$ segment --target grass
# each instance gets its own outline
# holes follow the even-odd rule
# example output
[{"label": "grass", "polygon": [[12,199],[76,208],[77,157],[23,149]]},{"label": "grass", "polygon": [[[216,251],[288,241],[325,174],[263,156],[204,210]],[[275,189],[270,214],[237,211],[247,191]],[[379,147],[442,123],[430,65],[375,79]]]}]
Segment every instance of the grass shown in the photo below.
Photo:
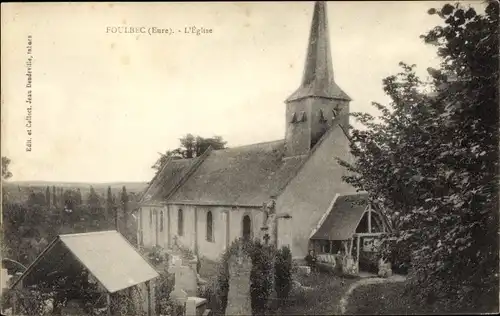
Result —
[{"label": "grass", "polygon": [[323,273],[319,273],[312,273],[310,276],[297,278],[300,283],[304,286],[312,287],[312,289],[303,293],[300,295],[295,295],[291,297],[291,300],[287,306],[282,309],[281,314],[286,315],[339,315],[339,304],[340,300],[351,284],[357,280],[352,278],[343,278],[335,275]]},{"label": "grass", "polygon": [[[478,312],[479,311],[451,310],[447,309],[437,304],[432,305],[420,301],[413,296],[404,294],[405,283],[385,283],[383,284],[376,284],[361,286],[355,289],[349,298],[347,307],[346,314],[351,315],[401,315],[440,314],[450,314]],[[485,306],[484,309],[490,309]]]},{"label": "grass", "polygon": [[[339,304],[340,300],[351,284],[358,279],[344,278],[328,273],[320,273],[313,273],[308,276],[296,276],[295,279],[300,282],[302,286],[309,287],[313,289],[299,293],[294,293],[290,296],[290,300],[282,309],[279,314],[284,315],[339,315]],[[206,280],[213,280],[217,274],[217,262],[212,261],[205,258],[200,258],[201,263],[199,275]],[[272,311],[273,315],[278,314],[277,311]]]},{"label": "grass", "polygon": [[202,257],[198,260],[200,260],[200,269],[199,273],[202,278],[206,280],[211,280],[217,276],[217,267],[218,263],[215,261],[210,260],[204,257]]},{"label": "grass", "polygon": [[348,300],[346,314],[351,315],[393,315],[395,314],[402,315],[423,314],[432,313],[432,309],[427,304],[422,304],[403,294],[405,283],[386,283],[384,284],[374,284],[361,286],[355,289]]}]

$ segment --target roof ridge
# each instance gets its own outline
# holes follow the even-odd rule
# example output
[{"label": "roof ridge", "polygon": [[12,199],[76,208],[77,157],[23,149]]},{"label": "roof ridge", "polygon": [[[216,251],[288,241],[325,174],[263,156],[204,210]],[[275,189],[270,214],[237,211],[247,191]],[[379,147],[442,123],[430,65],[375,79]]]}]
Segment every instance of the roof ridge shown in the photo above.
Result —
[{"label": "roof ridge", "polygon": [[169,157],[167,157],[167,159],[165,163],[163,165],[161,169],[157,171],[157,172],[151,181],[150,181],[148,186],[144,191],[142,195],[139,200],[139,203],[143,203],[147,194],[151,189],[153,185],[163,172],[167,165],[172,161],[173,161],[173,157],[171,156]]},{"label": "roof ridge", "polygon": [[101,231],[89,232],[81,233],[67,234],[63,234],[57,235],[60,237],[74,237],[83,236],[100,234],[109,233],[116,233],[121,234],[116,230],[107,230],[105,231]]},{"label": "roof ridge", "polygon": [[282,142],[286,141],[283,139],[280,139],[276,140],[270,141],[255,143],[251,144],[241,145],[239,146],[226,148],[215,150],[213,151],[225,151],[239,149],[247,147],[249,147],[261,145],[275,143]]},{"label": "roof ridge", "polygon": [[190,166],[185,174],[170,191],[166,195],[164,199],[164,201],[166,201],[183,185],[205,160],[213,150],[213,147],[210,145],[205,151],[203,154],[195,158],[199,158]]}]

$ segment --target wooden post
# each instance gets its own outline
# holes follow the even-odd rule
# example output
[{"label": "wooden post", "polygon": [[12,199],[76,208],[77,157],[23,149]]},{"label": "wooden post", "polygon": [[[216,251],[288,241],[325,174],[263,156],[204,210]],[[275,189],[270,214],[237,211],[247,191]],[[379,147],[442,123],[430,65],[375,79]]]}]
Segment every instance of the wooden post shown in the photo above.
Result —
[{"label": "wooden post", "polygon": [[172,246],[171,235],[172,237],[171,230],[171,221],[170,208],[167,204],[166,208],[167,216],[167,224],[168,244],[168,248],[171,248]]},{"label": "wooden post", "polygon": [[198,239],[198,209],[195,205],[194,210],[194,251],[195,255],[199,258]]},{"label": "wooden post", "polygon": [[360,237],[358,234],[357,239],[357,258],[356,256],[357,264],[356,262],[357,266],[357,270],[359,274],[359,266],[360,250]]},{"label": "wooden post", "polygon": [[12,307],[12,315],[16,315],[17,313],[17,306],[18,302],[17,297],[17,293],[16,289],[13,289],[13,294],[11,299]]},{"label": "wooden post", "polygon": [[226,249],[229,248],[230,244],[231,244],[230,227],[231,227],[230,224],[231,210],[227,210],[226,215]]},{"label": "wooden post", "polygon": [[107,315],[109,316],[113,315],[111,313],[111,296],[109,292],[107,294],[106,292],[107,308]]},{"label": "wooden post", "polygon": [[152,316],[152,312],[151,295],[151,285],[150,281],[148,281],[146,282],[147,294],[147,314],[148,316]]}]

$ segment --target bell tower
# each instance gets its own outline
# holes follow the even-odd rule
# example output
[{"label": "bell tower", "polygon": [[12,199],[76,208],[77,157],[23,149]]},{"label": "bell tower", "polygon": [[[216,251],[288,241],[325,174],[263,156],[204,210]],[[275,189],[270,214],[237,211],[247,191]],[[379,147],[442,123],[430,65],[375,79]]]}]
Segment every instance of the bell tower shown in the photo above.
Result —
[{"label": "bell tower", "polygon": [[308,43],[307,53],[302,81],[299,87],[286,101],[286,133],[285,137],[286,147],[286,153],[288,157],[307,154],[310,150],[333,124],[341,124],[347,127],[350,97],[335,83],[333,70],[325,2],[316,0]]}]

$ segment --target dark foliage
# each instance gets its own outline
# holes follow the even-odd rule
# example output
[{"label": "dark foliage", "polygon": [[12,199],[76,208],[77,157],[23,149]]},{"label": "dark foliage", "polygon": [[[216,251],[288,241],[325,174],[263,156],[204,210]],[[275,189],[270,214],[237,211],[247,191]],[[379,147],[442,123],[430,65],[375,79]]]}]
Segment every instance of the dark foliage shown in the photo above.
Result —
[{"label": "dark foliage", "polygon": [[292,284],[292,257],[290,249],[287,247],[283,247],[276,252],[276,258],[274,267],[275,271],[275,289],[280,305],[284,303],[289,296],[291,290]]},{"label": "dark foliage", "polygon": [[411,260],[408,289],[425,304],[438,303],[442,306],[474,306],[479,310],[485,311],[498,307],[498,141],[499,9],[498,1],[490,1],[484,14],[479,14],[472,8],[447,4],[440,10],[432,9],[428,13],[439,15],[444,23],[422,36],[426,42],[436,46],[442,62],[439,70],[428,69],[433,81],[425,84],[416,76],[413,65],[401,64],[403,71],[384,80],[384,91],[393,99],[389,108],[380,104],[374,104],[382,114],[377,120],[368,114],[353,114],[367,129],[351,129],[351,151],[356,158],[354,163],[341,162],[352,174],[344,179],[357,188],[368,192],[372,201],[392,213],[397,231],[397,247],[408,249]]}]

